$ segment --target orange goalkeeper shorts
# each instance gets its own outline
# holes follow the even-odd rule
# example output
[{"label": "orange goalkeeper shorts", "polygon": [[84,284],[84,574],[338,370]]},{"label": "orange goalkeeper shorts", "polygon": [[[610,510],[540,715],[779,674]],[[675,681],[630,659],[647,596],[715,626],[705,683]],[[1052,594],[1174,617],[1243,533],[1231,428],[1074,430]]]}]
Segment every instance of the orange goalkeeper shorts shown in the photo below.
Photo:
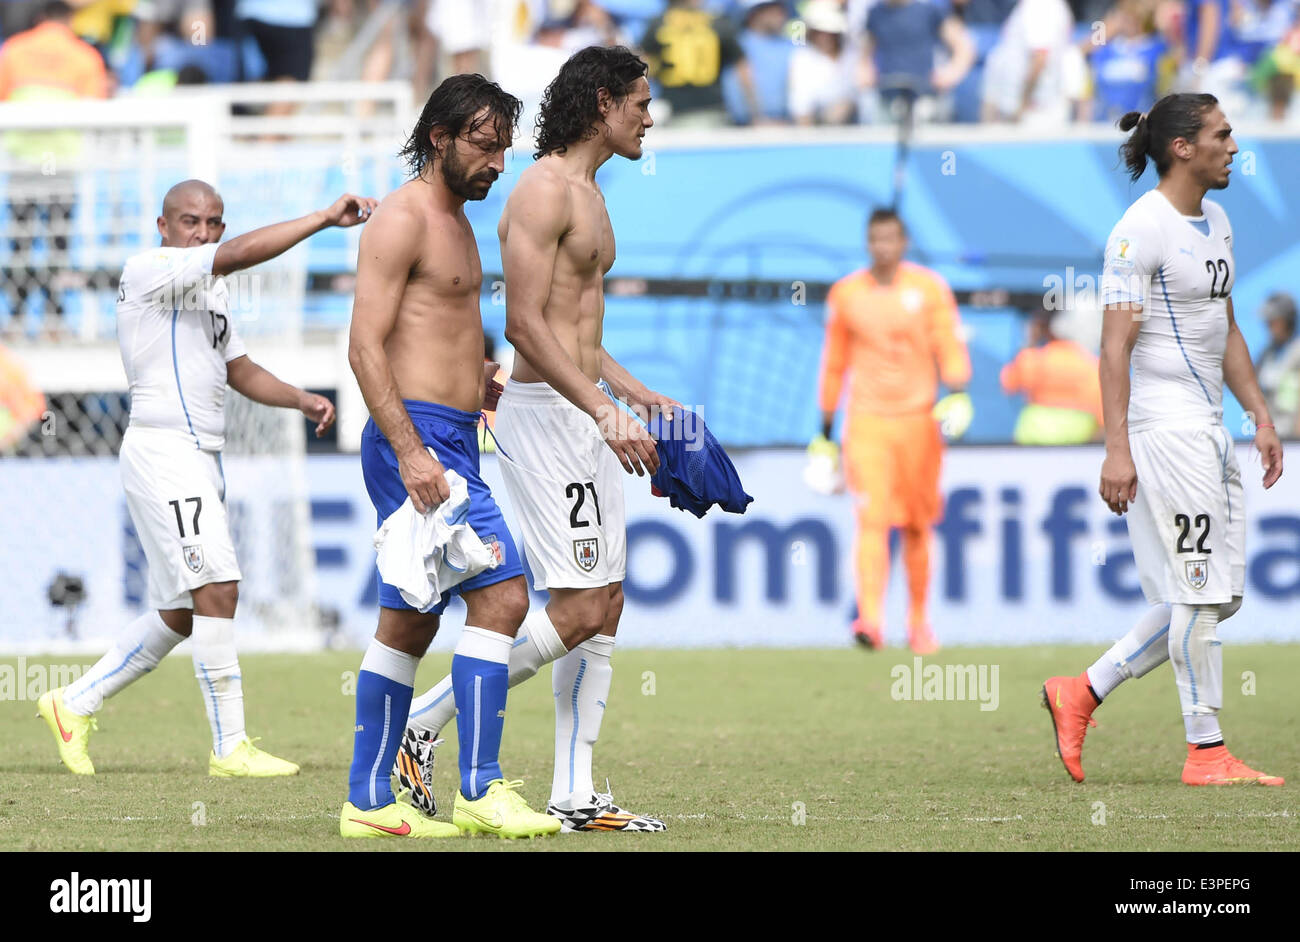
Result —
[{"label": "orange goalkeeper shorts", "polygon": [[884,416],[860,413],[849,414],[842,450],[847,485],[859,500],[858,513],[861,524],[895,527],[928,527],[941,519],[942,509],[939,480],[944,445],[937,422],[928,411],[899,416]]}]

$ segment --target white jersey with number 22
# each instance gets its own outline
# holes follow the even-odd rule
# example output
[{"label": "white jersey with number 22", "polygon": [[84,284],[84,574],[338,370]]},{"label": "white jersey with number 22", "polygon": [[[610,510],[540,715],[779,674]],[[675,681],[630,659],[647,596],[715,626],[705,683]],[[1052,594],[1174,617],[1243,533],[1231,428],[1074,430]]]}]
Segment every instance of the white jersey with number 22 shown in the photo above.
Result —
[{"label": "white jersey with number 22", "polygon": [[1143,307],[1141,327],[1131,356],[1132,372],[1128,417],[1130,432],[1146,428],[1222,423],[1222,369],[1228,325],[1227,306],[1234,278],[1231,228],[1225,211],[1213,200],[1202,200],[1203,216],[1185,217],[1155,188],[1131,204],[1107,240],[1102,282],[1102,305],[1129,303]]}]

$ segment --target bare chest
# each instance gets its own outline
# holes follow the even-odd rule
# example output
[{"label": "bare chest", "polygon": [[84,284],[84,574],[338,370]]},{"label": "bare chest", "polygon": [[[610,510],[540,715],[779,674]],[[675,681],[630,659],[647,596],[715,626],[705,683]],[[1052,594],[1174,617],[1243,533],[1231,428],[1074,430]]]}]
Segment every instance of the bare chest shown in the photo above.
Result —
[{"label": "bare chest", "polygon": [[561,242],[561,249],[571,268],[578,274],[603,276],[613,265],[616,253],[615,237],[603,199],[595,192],[582,192],[577,199],[574,225],[564,236]]},{"label": "bare chest", "polygon": [[471,228],[466,221],[465,225],[447,224],[431,229],[425,236],[418,260],[410,275],[410,284],[432,293],[440,298],[451,299],[478,296],[482,281],[482,270],[478,252]]}]

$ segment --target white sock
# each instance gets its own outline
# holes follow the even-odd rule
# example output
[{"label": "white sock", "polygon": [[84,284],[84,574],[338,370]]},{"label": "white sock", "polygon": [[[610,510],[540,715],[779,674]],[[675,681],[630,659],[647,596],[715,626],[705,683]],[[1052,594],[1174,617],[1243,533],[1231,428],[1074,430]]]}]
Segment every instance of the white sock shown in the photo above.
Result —
[{"label": "white sock", "polygon": [[213,752],[219,758],[225,758],[246,738],[241,675],[234,642],[233,619],[195,615],[193,619],[192,654],[196,677],[199,682],[213,737]]},{"label": "white sock", "polygon": [[1218,604],[1198,606],[1175,604],[1172,609],[1168,643],[1170,658],[1174,668],[1188,743],[1198,744],[1222,739],[1217,716],[1222,704],[1222,651],[1216,632],[1220,608]]},{"label": "white sock", "polygon": [[1097,696],[1103,699],[1125,679],[1141,677],[1169,659],[1169,648],[1165,638],[1170,622],[1170,605],[1159,604],[1150,608],[1130,631],[1102,655],[1088,670],[1089,681]]},{"label": "white sock", "polygon": [[413,687],[420,658],[385,645],[372,637],[363,656],[359,671],[367,671],[385,678],[406,687]]},{"label": "white sock", "polygon": [[612,670],[610,660],[615,638],[597,634],[554,662],[553,685],[556,713],[555,764],[551,797],[551,803],[570,805],[572,801],[588,802],[593,793],[592,757],[611,684]]},{"label": "white sock", "polygon": [[154,669],[164,656],[185,638],[168,628],[157,611],[149,611],[137,618],[128,625],[107,653],[76,681],[68,686],[63,695],[64,703],[69,711],[82,716],[90,716],[101,708],[104,700],[114,695],[140,677]]},{"label": "white sock", "polygon": [[[513,687],[535,675],[540,667],[564,655],[566,650],[544,609],[529,613],[513,642],[508,662],[509,686]],[[435,686],[412,702],[407,728],[428,731],[436,738],[456,714],[451,678],[448,674]]]}]

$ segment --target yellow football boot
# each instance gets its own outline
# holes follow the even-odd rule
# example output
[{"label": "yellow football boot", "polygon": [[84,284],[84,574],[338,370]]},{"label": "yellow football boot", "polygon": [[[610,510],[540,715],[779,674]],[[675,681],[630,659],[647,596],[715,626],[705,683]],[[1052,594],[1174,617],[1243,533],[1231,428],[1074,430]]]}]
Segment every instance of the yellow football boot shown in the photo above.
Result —
[{"label": "yellow football boot", "polygon": [[234,751],[224,758],[218,758],[214,753],[210,753],[209,762],[209,775],[215,777],[271,777],[296,775],[300,772],[297,764],[278,758],[257,748],[253,743],[257,740],[245,738]]},{"label": "yellow football boot", "polygon": [[66,688],[60,687],[43,694],[37,701],[38,715],[44,719],[55,737],[61,759],[68,769],[78,775],[94,775],[94,768],[88,753],[88,741],[90,733],[98,727],[95,718],[73,713],[67,709],[63,701],[63,693]]},{"label": "yellow football boot", "polygon": [[467,800],[457,789],[452,821],[462,832],[470,835],[479,833],[494,834],[503,839],[530,838],[558,833],[562,824],[560,820],[547,814],[535,813],[516,789],[524,782],[498,779],[490,783],[484,795],[475,801]]}]

